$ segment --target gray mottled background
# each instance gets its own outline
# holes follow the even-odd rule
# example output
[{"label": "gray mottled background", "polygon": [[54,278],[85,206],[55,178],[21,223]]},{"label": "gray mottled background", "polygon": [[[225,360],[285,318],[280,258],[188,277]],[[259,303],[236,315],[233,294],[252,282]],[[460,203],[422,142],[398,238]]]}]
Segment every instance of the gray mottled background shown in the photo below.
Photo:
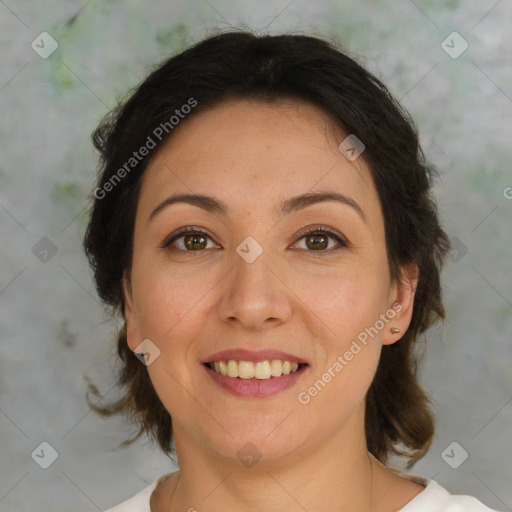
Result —
[{"label": "gray mottled background", "polygon": [[[114,343],[115,327],[100,306],[80,244],[87,219],[86,201],[95,177],[96,155],[88,138],[102,116],[159,61],[219,27],[246,27],[272,33],[287,32],[319,34],[339,39],[361,63],[380,76],[416,119],[428,158],[443,171],[436,189],[441,217],[455,247],[443,275],[448,318],[444,326],[431,330],[421,377],[436,402],[437,436],[429,453],[412,471],[433,478],[455,493],[472,494],[490,506],[503,511],[512,509],[512,386],[511,363],[512,304],[512,248],[510,224],[512,217],[511,127],[512,113],[512,1],[404,0],[389,1],[305,0],[246,1],[200,0],[164,2],[57,0],[46,1],[0,0],[0,111],[1,115],[0,202],[1,255],[0,278],[0,510],[5,511],[100,511],[130,496],[175,466],[144,439],[126,450],[117,447],[133,431],[121,418],[104,420],[90,411],[84,399],[86,374],[94,380],[105,400],[116,397]],[[41,442],[48,442],[59,455],[47,470],[38,465],[51,462],[51,449]],[[49,57],[52,41],[41,32],[48,32],[59,46]]]}]

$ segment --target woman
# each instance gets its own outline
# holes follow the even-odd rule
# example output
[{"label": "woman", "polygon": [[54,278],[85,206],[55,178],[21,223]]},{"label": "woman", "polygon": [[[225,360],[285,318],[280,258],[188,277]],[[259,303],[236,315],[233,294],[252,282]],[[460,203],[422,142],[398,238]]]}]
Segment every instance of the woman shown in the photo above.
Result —
[{"label": "woman", "polygon": [[474,497],[452,495],[436,482],[385,466],[390,453],[408,458],[409,468],[428,451],[435,428],[427,394],[417,382],[415,344],[419,336],[444,316],[439,274],[450,243],[439,222],[430,190],[435,170],[426,166],[413,123],[379,80],[329,43],[313,37],[287,35],[258,37],[248,32],[229,32],[208,38],[162,64],[96,131],[93,139],[103,158],[84,246],[92,266],[99,296],[126,321],[117,341],[126,396],[100,413],[127,412],[139,422],[139,434],[150,433],[168,455],[174,439],[180,471],[165,475],[111,511],[349,511],[353,512],[490,511]]}]

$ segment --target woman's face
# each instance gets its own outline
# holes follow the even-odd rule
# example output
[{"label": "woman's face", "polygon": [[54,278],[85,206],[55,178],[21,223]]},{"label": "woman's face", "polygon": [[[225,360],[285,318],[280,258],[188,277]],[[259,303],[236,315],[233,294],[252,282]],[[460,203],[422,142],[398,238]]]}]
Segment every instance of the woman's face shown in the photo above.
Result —
[{"label": "woman's face", "polygon": [[[348,134],[336,134],[331,120],[315,106],[289,100],[271,104],[242,100],[231,101],[187,119],[152,159],[145,174],[137,210],[130,282],[125,288],[129,348],[135,351],[141,344],[150,354],[147,369],[159,398],[172,416],[176,445],[189,443],[205,454],[241,460],[242,454],[269,459],[294,458],[318,447],[326,438],[349,442],[347,435],[363,435],[365,396],[376,370],[382,345],[396,342],[407,328],[412,315],[413,287],[391,283],[386,252],[383,216],[378,197],[363,155],[351,162],[337,147]],[[231,360],[227,371],[249,377],[254,370],[257,377],[245,378],[225,376],[204,364],[222,371],[220,360]],[[175,195],[200,195],[208,198],[170,202]],[[291,366],[283,361],[302,363],[297,372],[277,377]],[[401,334],[390,334],[390,326],[401,328]],[[188,225],[192,234],[175,233]],[[330,194],[331,199],[323,200],[319,194]],[[217,354],[226,351],[248,351],[236,353]]]}]

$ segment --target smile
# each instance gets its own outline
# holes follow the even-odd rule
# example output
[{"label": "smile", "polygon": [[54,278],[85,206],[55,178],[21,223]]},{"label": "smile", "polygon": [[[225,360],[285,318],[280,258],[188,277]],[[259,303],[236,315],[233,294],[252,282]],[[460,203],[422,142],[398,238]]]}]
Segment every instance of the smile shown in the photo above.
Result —
[{"label": "smile", "polygon": [[224,376],[247,380],[251,379],[266,380],[273,378],[278,378],[284,375],[288,375],[296,372],[302,367],[307,365],[295,362],[285,361],[274,359],[272,360],[265,360],[256,362],[231,360],[223,361],[217,361],[205,363],[210,369]]},{"label": "smile", "polygon": [[201,364],[211,382],[226,392],[239,398],[254,399],[269,398],[294,386],[308,369],[309,364],[270,359],[256,362],[229,360],[206,362]]}]

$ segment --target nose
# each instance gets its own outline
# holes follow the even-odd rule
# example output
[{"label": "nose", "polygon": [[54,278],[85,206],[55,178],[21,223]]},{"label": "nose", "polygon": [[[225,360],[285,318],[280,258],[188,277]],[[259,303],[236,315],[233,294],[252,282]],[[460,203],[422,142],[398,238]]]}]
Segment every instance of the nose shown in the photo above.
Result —
[{"label": "nose", "polygon": [[268,251],[264,250],[257,259],[249,263],[237,254],[234,254],[232,271],[226,275],[219,298],[217,309],[221,321],[232,324],[238,324],[248,330],[260,330],[280,325],[287,322],[291,318],[293,310],[292,293],[283,271],[279,272],[279,267],[270,256]]}]

